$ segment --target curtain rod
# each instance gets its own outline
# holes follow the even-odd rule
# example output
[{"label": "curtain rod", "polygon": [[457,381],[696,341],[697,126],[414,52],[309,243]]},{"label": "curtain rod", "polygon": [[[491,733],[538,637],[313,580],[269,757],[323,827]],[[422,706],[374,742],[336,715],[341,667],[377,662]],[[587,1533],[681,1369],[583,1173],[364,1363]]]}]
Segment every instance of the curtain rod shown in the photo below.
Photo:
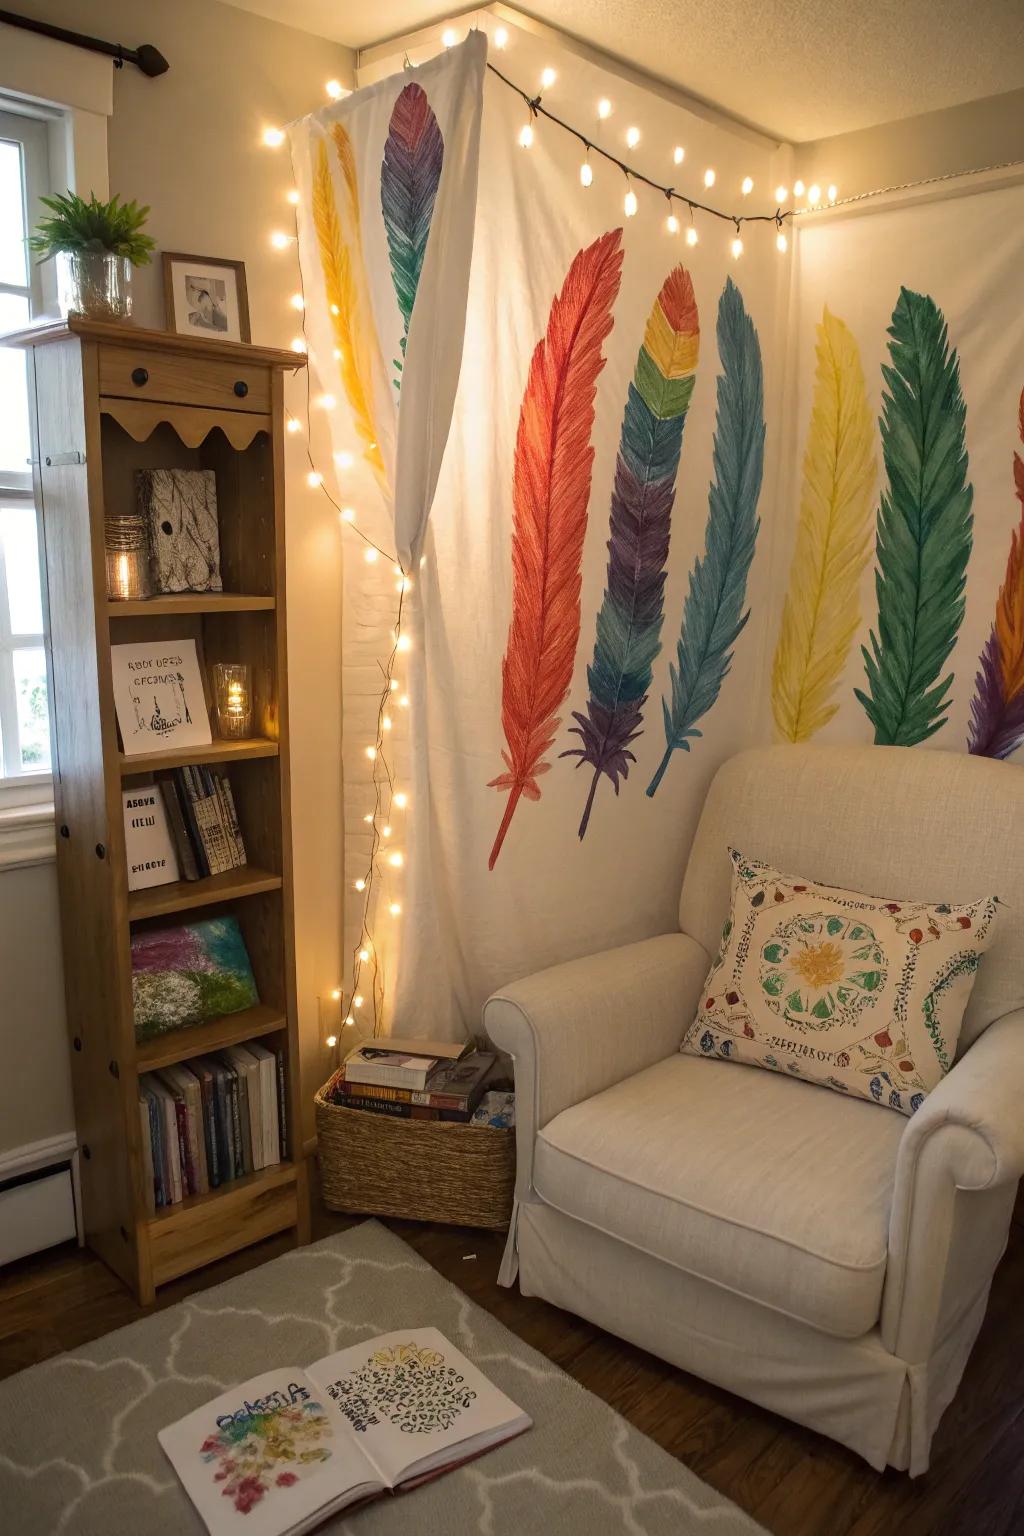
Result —
[{"label": "curtain rod", "polygon": [[152,78],[161,75],[169,70],[169,63],[154,46],[147,44],[131,49],[45,22],[22,16],[0,9],[0,22],[94,52],[112,57],[116,68],[121,68],[125,62],[135,64],[145,76]]}]

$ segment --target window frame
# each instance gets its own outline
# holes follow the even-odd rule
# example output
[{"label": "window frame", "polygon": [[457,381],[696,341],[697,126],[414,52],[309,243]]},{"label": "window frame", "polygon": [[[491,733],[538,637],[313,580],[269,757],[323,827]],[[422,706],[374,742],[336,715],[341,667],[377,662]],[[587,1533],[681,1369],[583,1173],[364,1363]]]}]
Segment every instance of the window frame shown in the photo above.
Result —
[{"label": "window frame", "polygon": [[[37,772],[20,770],[20,736],[18,728],[14,662],[16,651],[46,647],[45,632],[22,633],[11,630],[3,543],[0,539],[0,744],[0,811],[35,804],[52,798],[52,768]],[[0,95],[0,139],[18,144],[21,152],[22,184],[27,226],[30,230],[40,213],[40,198],[49,188],[49,124],[46,116],[4,109],[13,105],[9,98]],[[41,510],[37,502],[30,460],[22,472],[0,468],[0,502],[10,505],[30,505],[34,508],[41,588],[46,584],[41,542]],[[27,299],[31,319],[42,314],[51,297],[39,263],[27,259],[27,281],[23,284],[0,282],[0,294],[10,294]],[[50,714],[51,764],[53,760],[52,710]],[[29,421],[34,408],[29,389]]]}]

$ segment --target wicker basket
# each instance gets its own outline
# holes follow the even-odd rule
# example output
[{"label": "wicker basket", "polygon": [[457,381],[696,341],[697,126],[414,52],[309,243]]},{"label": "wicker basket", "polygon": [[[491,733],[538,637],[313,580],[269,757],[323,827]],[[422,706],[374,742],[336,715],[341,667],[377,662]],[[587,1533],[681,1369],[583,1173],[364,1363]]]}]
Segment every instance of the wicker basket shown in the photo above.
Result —
[{"label": "wicker basket", "polygon": [[326,1084],[316,1094],[315,1105],[322,1196],[329,1209],[501,1230],[509,1226],[515,1178],[515,1131],[447,1122],[399,1118],[340,1106],[329,1101]]}]

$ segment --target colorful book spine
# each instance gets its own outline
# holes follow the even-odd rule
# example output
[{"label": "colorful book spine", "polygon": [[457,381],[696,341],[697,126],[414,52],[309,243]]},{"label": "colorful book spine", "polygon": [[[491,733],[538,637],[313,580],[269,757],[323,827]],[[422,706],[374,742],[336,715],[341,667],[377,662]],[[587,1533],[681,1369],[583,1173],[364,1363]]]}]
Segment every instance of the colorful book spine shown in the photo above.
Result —
[{"label": "colorful book spine", "polygon": [[179,869],[182,879],[191,882],[201,877],[192,840],[190,836],[174,781],[170,778],[161,778],[158,782],[178,860]]}]

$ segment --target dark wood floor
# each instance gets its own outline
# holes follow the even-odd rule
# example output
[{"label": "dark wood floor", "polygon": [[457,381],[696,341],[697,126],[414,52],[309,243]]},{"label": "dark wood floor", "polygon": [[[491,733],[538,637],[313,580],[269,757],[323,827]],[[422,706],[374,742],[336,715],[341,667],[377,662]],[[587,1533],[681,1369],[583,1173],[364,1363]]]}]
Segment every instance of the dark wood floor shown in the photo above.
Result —
[{"label": "dark wood floor", "polygon": [[[879,1475],[846,1450],[685,1374],[555,1308],[497,1287],[495,1279],[503,1243],[495,1235],[399,1222],[387,1224],[471,1297],[778,1536],[1024,1536],[1024,1226],[1019,1205],[1011,1242],[996,1279],[984,1327],[958,1395],[938,1429],[931,1472],[916,1481],[892,1471]],[[126,1324],[147,1313],[97,1260],[69,1245],[0,1270],[0,1377]],[[275,1238],[162,1289],[157,1309],[273,1257],[289,1244]],[[323,1237],[352,1223],[320,1210],[314,1217],[314,1235]]]}]

